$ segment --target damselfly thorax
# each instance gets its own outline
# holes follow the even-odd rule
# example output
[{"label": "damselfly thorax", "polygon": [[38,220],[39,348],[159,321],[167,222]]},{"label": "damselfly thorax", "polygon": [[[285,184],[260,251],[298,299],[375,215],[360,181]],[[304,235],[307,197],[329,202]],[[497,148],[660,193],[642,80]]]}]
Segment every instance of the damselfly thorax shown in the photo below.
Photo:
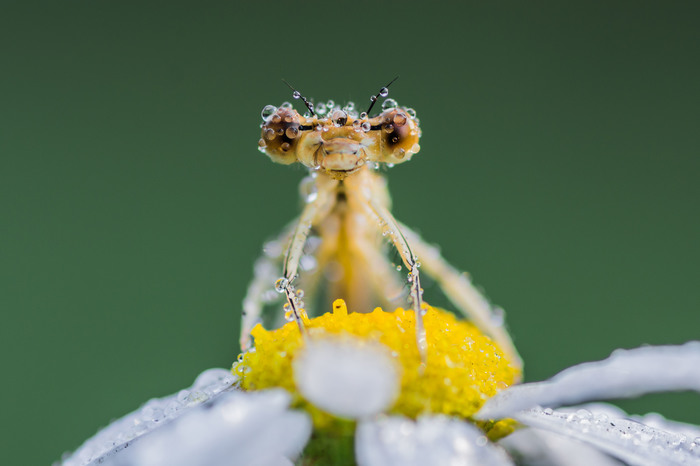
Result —
[{"label": "damselfly thorax", "polygon": [[309,169],[309,174],[302,182],[301,189],[304,205],[300,217],[292,222],[278,238],[266,244],[264,254],[256,264],[254,280],[250,284],[244,304],[241,345],[244,350],[250,346],[250,329],[263,319],[267,326],[279,325],[275,315],[295,321],[304,336],[306,314],[315,315],[330,309],[330,303],[337,298],[345,299],[350,311],[369,312],[377,306],[391,308],[409,303],[414,312],[417,344],[425,359],[424,303],[420,277],[424,273],[432,277],[455,307],[493,338],[514,361],[520,361],[503,324],[502,311],[492,307],[471,283],[467,275],[456,270],[443,259],[436,248],[424,242],[417,234],[394,218],[383,169],[409,160],[419,152],[420,126],[413,110],[399,105],[393,99],[386,99],[379,114],[373,117],[368,116],[375,102],[389,93],[386,87],[371,99],[372,104],[366,112],[358,114],[352,103],[340,108],[331,101],[315,106],[295,90],[293,96],[303,101],[308,111],[302,116],[288,102],[279,107],[267,106],[262,110],[263,121],[259,149],[277,163],[286,164],[300,163]]}]

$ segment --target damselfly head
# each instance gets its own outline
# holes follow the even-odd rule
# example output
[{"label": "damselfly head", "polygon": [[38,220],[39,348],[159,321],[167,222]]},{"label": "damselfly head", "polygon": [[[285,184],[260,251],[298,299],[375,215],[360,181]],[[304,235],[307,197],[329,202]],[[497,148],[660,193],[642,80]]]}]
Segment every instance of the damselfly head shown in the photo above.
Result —
[{"label": "damselfly head", "polygon": [[342,108],[323,105],[324,112],[314,112],[313,104],[303,99],[310,112],[305,115],[300,114],[288,104],[279,107],[267,106],[262,110],[263,121],[259,148],[276,163],[287,164],[299,162],[310,168],[320,170],[340,179],[358,170],[367,163],[399,164],[409,159],[420,150],[419,141],[421,131],[414,110],[396,105],[394,100],[387,99],[380,114],[371,118],[365,113],[358,114],[351,103]]}]

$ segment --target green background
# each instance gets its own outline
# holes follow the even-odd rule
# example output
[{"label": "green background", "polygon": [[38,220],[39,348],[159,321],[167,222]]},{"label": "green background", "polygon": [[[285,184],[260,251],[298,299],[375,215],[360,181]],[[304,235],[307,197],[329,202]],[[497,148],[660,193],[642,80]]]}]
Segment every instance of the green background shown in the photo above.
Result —
[{"label": "green background", "polygon": [[[525,360],[528,380],[541,380],[572,364],[606,357],[614,348],[682,342],[700,337],[699,153],[700,65],[697,3],[583,2],[481,2],[448,7],[447,3],[361,2],[214,3],[132,2],[3,2],[0,11],[0,276],[3,464],[48,464],[79,444],[103,425],[151,398],[186,388],[204,368],[230,366],[237,353],[238,311],[261,242],[281,228],[298,210],[297,184],[305,172],[298,167],[276,166],[256,150],[262,106],[291,100],[283,76],[310,97],[367,103],[369,95],[398,74],[390,96],[418,111],[423,131],[420,155],[388,172],[397,217],[437,244],[452,263],[469,271],[494,302],[505,308],[514,339]],[[648,396],[622,405],[632,412],[658,411],[677,420],[700,423],[700,398],[695,393]]]}]

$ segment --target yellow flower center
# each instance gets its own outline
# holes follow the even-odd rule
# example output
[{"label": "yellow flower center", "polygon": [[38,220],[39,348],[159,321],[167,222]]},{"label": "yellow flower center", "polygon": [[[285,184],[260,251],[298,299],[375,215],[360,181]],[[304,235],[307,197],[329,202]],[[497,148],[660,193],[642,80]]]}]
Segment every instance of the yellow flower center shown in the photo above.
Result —
[{"label": "yellow flower center", "polygon": [[[326,336],[348,334],[385,345],[401,368],[400,394],[388,412],[414,418],[422,414],[442,414],[467,418],[473,415],[486,400],[519,379],[519,370],[511,365],[497,345],[470,323],[457,320],[453,314],[428,306],[424,319],[427,338],[427,362],[422,364],[415,336],[414,311],[399,308],[390,313],[377,308],[371,313],[348,313],[345,301],[335,300],[332,312],[306,321],[310,339],[319,334]],[[293,321],[276,330],[268,331],[258,324],[252,331],[256,348],[241,355],[231,371],[240,378],[240,386],[246,390],[258,390],[281,386],[295,396],[297,405],[309,409],[318,428],[329,421],[315,408],[310,406],[299,394],[294,382],[292,363],[303,344],[299,330]],[[488,430],[504,431],[505,425],[481,425]]]}]

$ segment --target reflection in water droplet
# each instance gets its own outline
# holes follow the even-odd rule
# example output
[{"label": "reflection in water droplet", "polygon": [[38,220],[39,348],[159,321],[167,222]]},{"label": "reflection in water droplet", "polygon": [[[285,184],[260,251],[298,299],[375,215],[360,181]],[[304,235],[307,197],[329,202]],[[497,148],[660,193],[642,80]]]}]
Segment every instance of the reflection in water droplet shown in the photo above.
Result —
[{"label": "reflection in water droplet", "polygon": [[398,104],[396,100],[389,98],[382,103],[382,109],[385,110],[398,107]]},{"label": "reflection in water droplet", "polygon": [[277,111],[276,107],[272,105],[268,105],[263,108],[263,109],[261,113],[262,120],[266,120]]}]

